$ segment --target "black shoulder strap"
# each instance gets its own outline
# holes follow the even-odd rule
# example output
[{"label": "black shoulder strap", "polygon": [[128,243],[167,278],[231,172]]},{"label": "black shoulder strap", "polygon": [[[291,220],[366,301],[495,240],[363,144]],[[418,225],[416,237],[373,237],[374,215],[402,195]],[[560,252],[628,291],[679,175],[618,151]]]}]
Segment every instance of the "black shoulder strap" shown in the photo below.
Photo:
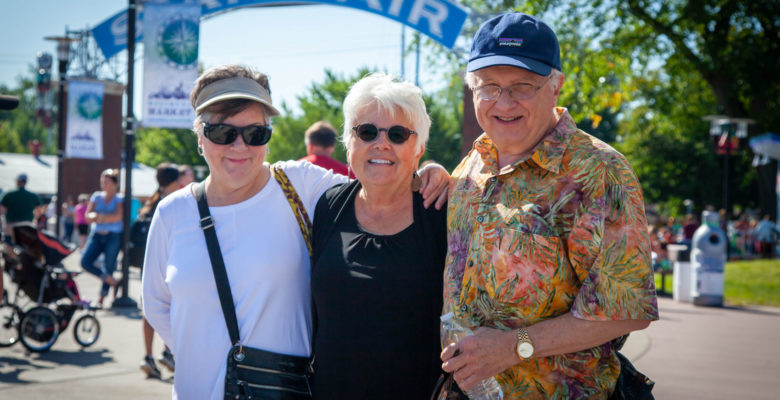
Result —
[{"label": "black shoulder strap", "polygon": [[240,341],[237,320],[231,291],[216,233],[213,221],[210,214],[205,192],[205,182],[201,182],[195,185],[195,196],[197,203],[200,216],[200,225],[205,237],[209,255],[223,313],[232,345],[237,345]]}]

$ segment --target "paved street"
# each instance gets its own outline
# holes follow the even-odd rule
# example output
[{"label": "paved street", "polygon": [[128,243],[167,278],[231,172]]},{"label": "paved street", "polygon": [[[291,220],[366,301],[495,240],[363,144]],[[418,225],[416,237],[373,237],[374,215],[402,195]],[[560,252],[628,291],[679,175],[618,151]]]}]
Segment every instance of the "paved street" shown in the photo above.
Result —
[{"label": "paved street", "polygon": [[[32,400],[37,399],[170,399],[172,374],[160,365],[164,380],[147,379],[139,367],[144,352],[143,348],[141,310],[125,309],[98,311],[97,317],[101,325],[101,332],[97,342],[84,350],[73,338],[73,327],[69,326],[60,336],[50,351],[40,354],[30,353],[19,343],[9,348],[0,348],[0,399]],[[99,289],[99,279],[85,273],[77,276],[76,281],[82,297],[96,300]],[[131,267],[130,292],[132,298],[138,301],[140,297],[140,275],[138,269]],[[75,253],[64,260],[67,268],[74,271],[80,271],[80,255]],[[158,357],[163,347],[156,336],[154,356]],[[78,311],[72,321],[73,324],[79,315]]]},{"label": "paved street", "polygon": [[[644,331],[632,333],[623,351],[640,370],[656,381],[654,393],[657,399],[768,399],[778,399],[776,382],[780,369],[780,351],[776,343],[777,333],[780,329],[780,309],[762,307],[740,308],[705,308],[673,302],[670,298],[659,298],[661,319]],[[164,380],[146,379],[139,366],[143,352],[140,310],[104,310],[97,314],[103,330],[97,343],[84,350],[74,341],[71,326],[64,332],[49,352],[42,354],[27,354],[21,344],[0,350],[0,399],[155,399],[170,398],[171,374],[162,367]],[[99,281],[92,276],[83,273],[76,280],[84,298],[96,298]],[[140,292],[140,276],[137,269],[131,269],[131,297],[138,300]],[[65,260],[68,268],[77,271],[79,255],[75,254]],[[154,356],[159,356],[162,346],[157,338]]]}]

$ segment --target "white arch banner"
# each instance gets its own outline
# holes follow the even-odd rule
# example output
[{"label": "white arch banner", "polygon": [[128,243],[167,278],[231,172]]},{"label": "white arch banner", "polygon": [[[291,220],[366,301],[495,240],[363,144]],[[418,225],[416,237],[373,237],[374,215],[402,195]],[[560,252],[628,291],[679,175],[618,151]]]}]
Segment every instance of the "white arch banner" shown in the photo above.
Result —
[{"label": "white arch banner", "polygon": [[[408,26],[428,36],[448,48],[452,48],[468,16],[467,9],[449,0],[313,0],[309,3],[327,4],[346,7],[370,12],[391,19]],[[92,34],[107,60],[127,47],[127,10],[123,10],[93,28]],[[290,0],[202,0],[201,15],[205,17],[228,10],[252,6],[269,5],[300,4],[300,1]],[[141,40],[143,33],[143,12],[139,12],[136,19],[137,33],[136,40]],[[170,1],[175,4],[180,2]]]}]

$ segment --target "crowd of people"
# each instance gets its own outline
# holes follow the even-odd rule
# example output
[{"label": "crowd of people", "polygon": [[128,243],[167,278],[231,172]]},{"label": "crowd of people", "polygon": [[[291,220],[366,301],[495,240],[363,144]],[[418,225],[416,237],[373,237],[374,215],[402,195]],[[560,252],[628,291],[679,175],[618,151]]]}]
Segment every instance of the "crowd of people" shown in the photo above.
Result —
[{"label": "crowd of people", "polygon": [[[759,218],[759,213],[753,211],[741,213],[736,219],[725,221],[725,211],[720,211],[721,220],[719,228],[724,232],[729,248],[729,259],[744,259],[763,258],[768,259],[777,257],[776,243],[780,237],[780,232],[770,215],[766,214]],[[653,254],[653,264],[656,270],[669,270],[671,265],[667,248],[669,244],[681,244],[690,246],[694,234],[701,224],[694,214],[686,214],[683,221],[679,223],[675,217],[669,217],[664,221],[648,226],[648,232],[651,241]]]}]

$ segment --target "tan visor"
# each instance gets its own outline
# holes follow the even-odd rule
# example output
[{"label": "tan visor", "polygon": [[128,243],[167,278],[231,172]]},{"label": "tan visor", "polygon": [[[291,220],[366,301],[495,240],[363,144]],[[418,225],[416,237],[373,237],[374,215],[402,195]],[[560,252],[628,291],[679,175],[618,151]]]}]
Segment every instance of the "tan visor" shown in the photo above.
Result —
[{"label": "tan visor", "polygon": [[206,86],[197,97],[195,104],[195,109],[196,113],[208,106],[218,102],[233,99],[244,99],[256,101],[264,105],[269,109],[271,116],[280,115],[279,111],[272,105],[271,98],[269,92],[257,82],[249,78],[241,77],[235,77],[216,81]]}]

